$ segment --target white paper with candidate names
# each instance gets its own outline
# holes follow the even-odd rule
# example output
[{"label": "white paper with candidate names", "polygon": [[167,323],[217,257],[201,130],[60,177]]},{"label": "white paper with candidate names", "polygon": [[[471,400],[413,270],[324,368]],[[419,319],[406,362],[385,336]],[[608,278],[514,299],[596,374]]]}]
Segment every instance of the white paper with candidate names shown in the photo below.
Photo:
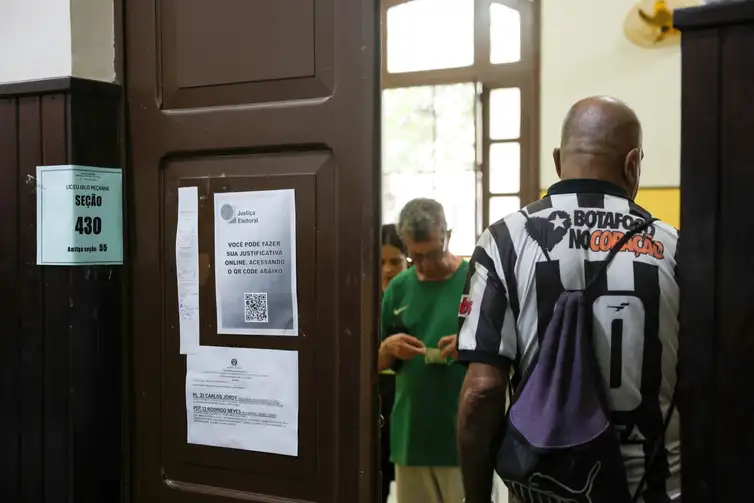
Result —
[{"label": "white paper with candidate names", "polygon": [[202,346],[197,348],[195,353],[187,355],[186,396],[188,431],[187,443],[293,456],[298,456],[298,353],[294,351]]}]

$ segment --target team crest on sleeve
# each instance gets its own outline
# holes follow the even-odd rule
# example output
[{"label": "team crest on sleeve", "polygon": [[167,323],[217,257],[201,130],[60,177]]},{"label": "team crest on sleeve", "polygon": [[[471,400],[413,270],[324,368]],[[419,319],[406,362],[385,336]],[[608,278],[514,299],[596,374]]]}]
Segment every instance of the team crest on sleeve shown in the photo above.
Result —
[{"label": "team crest on sleeve", "polygon": [[463,295],[460,303],[459,310],[459,317],[466,318],[471,313],[473,302],[469,295]]}]

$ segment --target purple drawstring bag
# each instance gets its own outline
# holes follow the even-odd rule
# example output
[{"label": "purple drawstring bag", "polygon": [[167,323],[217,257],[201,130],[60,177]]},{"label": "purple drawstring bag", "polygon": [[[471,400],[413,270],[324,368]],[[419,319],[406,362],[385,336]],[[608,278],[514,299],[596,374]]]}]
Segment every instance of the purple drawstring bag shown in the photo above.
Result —
[{"label": "purple drawstring bag", "polygon": [[[512,494],[522,503],[629,503],[636,500],[643,484],[643,479],[633,498],[629,491],[619,440],[612,422],[605,388],[593,347],[589,288],[606,270],[609,263],[628,240],[651,224],[655,219],[644,221],[633,227],[610,251],[598,272],[590,279],[583,291],[564,291],[555,304],[552,318],[540,343],[538,353],[527,369],[511,400],[497,457],[496,470]],[[543,249],[548,262],[550,255]]]}]

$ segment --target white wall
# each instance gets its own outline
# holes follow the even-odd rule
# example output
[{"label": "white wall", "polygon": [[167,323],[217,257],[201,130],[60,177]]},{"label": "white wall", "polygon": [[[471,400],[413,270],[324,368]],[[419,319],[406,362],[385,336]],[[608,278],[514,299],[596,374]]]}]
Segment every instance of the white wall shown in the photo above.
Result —
[{"label": "white wall", "polygon": [[115,78],[114,62],[115,58],[114,29],[114,0],[71,0],[71,13],[72,61],[71,76],[107,82],[113,82]]},{"label": "white wall", "polygon": [[0,0],[0,83],[14,82],[71,76],[111,82],[115,80],[114,57],[114,35],[113,0]]},{"label": "white wall", "polygon": [[71,24],[69,0],[0,0],[0,82],[10,82],[50,78],[70,75],[71,67]]},{"label": "white wall", "polygon": [[552,150],[559,142],[560,127],[564,116],[570,106],[579,99],[591,95],[610,95],[625,101],[635,109],[643,124],[645,156],[642,172],[642,186],[678,186],[680,182],[680,45],[657,49],[642,49],[631,44],[623,35],[624,18],[636,0],[542,0],[541,134],[541,187],[546,188],[557,180],[551,156]]}]

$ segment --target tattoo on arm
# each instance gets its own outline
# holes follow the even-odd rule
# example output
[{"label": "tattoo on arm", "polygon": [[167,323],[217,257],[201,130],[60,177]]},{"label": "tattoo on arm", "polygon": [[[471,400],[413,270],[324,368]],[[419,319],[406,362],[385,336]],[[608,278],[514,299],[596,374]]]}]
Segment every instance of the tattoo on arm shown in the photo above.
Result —
[{"label": "tattoo on arm", "polygon": [[460,462],[466,499],[466,503],[490,503],[492,490],[496,454],[501,439],[506,403],[506,388],[508,381],[508,369],[480,363],[472,363],[469,367],[461,393],[457,426]]}]

